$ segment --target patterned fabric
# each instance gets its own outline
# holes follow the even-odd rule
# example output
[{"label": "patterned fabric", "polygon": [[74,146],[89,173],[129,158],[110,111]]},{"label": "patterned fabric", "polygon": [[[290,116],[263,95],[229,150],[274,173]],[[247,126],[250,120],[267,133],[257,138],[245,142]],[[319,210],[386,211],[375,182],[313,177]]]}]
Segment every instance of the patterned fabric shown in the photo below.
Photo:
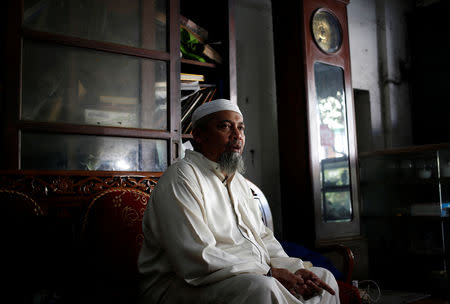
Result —
[{"label": "patterned fabric", "polygon": [[95,197],[89,206],[84,219],[82,230],[82,240],[88,255],[88,262],[97,272],[101,276],[108,279],[121,281],[127,278],[136,278],[137,274],[137,257],[143,241],[142,224],[142,217],[150,195],[137,189],[116,188],[108,190]]}]

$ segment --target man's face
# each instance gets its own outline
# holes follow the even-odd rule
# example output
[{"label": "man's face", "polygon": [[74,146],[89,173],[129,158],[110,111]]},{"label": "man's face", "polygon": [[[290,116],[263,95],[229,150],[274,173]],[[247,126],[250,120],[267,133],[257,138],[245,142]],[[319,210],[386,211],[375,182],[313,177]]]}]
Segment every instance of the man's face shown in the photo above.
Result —
[{"label": "man's face", "polygon": [[194,138],[199,145],[201,150],[200,152],[206,157],[211,160],[217,162],[220,156],[224,152],[238,152],[242,154],[245,143],[244,125],[242,116],[238,113],[233,111],[221,111],[209,115],[211,116],[207,123],[206,128],[202,129],[198,129],[194,136]]}]

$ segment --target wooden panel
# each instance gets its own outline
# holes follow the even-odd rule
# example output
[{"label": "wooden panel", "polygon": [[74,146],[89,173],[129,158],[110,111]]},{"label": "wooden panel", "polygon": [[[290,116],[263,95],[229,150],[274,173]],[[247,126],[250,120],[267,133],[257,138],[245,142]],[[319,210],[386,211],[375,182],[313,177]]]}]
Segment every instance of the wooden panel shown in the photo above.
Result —
[{"label": "wooden panel", "polygon": [[306,83],[304,71],[304,48],[302,34],[303,20],[301,1],[290,1],[286,2],[272,1],[275,61],[277,94],[277,105],[279,136],[280,172],[281,197],[283,224],[283,239],[294,241],[312,247],[315,239],[313,208],[313,198],[309,158],[309,145],[308,141],[309,127],[307,115],[306,92]]},{"label": "wooden panel", "polygon": [[0,188],[5,189],[19,191],[29,196],[37,202],[43,210],[44,214],[58,217],[78,219],[84,211],[88,204],[95,196],[101,192],[109,189],[118,187],[138,189],[150,194],[162,173],[144,172],[117,172],[95,171],[37,171],[9,170],[7,171],[0,171]]},{"label": "wooden panel", "polygon": [[172,135],[166,131],[158,130],[153,130],[132,128],[109,127],[90,125],[82,125],[70,124],[56,123],[38,122],[20,121],[16,123],[20,130],[27,131],[45,132],[52,133],[78,134],[89,135],[96,135],[119,136],[133,138],[163,139],[168,139]]},{"label": "wooden panel", "polygon": [[19,148],[18,130],[13,124],[19,117],[20,80],[21,48],[21,38],[19,32],[20,27],[22,23],[22,14],[17,14],[17,11],[22,11],[22,1],[8,1],[6,6],[7,12],[7,20],[5,34],[6,43],[5,48],[4,65],[4,72],[5,86],[4,97],[1,117],[3,122],[2,126],[1,141],[1,147],[4,155],[0,161],[1,168],[6,168],[11,169],[18,168],[19,164],[19,157],[18,146]]},{"label": "wooden panel", "polygon": [[237,103],[237,86],[236,63],[237,65],[236,52],[235,26],[234,15],[234,0],[228,0],[228,29],[229,37],[228,42],[229,56],[229,98],[232,102]]},{"label": "wooden panel", "polygon": [[169,120],[169,129],[173,137],[170,141],[169,145],[168,154],[169,165],[176,161],[179,157],[181,150],[181,128],[180,124],[181,116],[181,111],[180,100],[181,96],[180,89],[180,74],[181,70],[180,65],[180,37],[179,22],[180,6],[179,1],[171,0],[169,8],[170,12],[170,24],[169,28],[170,36],[170,44],[169,48],[170,50],[169,83],[169,90],[170,94],[169,105],[169,111],[170,115]]}]

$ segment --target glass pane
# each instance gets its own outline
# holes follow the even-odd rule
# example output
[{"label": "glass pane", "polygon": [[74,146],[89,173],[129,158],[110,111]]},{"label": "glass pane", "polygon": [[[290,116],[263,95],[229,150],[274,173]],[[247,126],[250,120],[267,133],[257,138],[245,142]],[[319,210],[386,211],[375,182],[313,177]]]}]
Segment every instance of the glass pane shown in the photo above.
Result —
[{"label": "glass pane", "polygon": [[321,172],[320,176],[321,182],[323,216],[324,222],[351,221],[352,217],[352,205],[350,179],[350,171],[348,153],[348,139],[347,124],[346,101],[344,90],[344,77],[343,70],[338,67],[321,63],[315,63],[314,67],[316,88],[318,121],[320,126],[320,143],[319,152]]},{"label": "glass pane", "polygon": [[136,0],[24,0],[24,19],[23,23],[25,27],[35,30],[83,38],[93,40],[123,44],[134,47],[166,51],[167,13],[167,4],[165,0],[142,1]]},{"label": "glass pane", "polygon": [[346,191],[334,192],[323,192],[324,196],[323,198],[325,202],[325,222],[336,221],[340,221],[344,220],[351,219],[352,214],[351,213],[351,209],[347,207],[351,204],[351,198],[350,191]]},{"label": "glass pane", "polygon": [[450,149],[443,149],[438,151],[439,158],[440,176],[442,178],[450,178]]},{"label": "glass pane", "polygon": [[129,138],[98,136],[34,133],[22,133],[21,146],[21,169],[42,170],[87,170],[122,171],[150,171],[157,172],[164,171],[167,167],[167,142],[163,140]]},{"label": "glass pane", "polygon": [[57,122],[152,129],[167,129],[167,63],[121,55],[34,42],[25,40],[23,48],[22,99],[22,119],[36,121]]},{"label": "glass pane", "polygon": [[360,167],[361,203],[362,216],[420,216],[424,215],[431,216],[436,216],[441,213],[440,208],[437,152],[433,151],[405,152],[394,153],[392,149],[389,154],[378,154],[366,155],[359,160]]}]

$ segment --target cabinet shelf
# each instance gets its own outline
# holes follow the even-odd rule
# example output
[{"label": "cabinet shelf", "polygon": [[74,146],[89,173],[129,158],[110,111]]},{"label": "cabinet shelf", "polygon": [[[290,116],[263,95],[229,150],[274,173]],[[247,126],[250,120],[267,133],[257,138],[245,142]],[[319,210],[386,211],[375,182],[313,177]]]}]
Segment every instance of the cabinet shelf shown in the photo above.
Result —
[{"label": "cabinet shelf", "polygon": [[203,67],[212,68],[216,68],[217,66],[215,63],[203,62],[196,61],[188,59],[181,59],[181,63],[187,65]]}]

